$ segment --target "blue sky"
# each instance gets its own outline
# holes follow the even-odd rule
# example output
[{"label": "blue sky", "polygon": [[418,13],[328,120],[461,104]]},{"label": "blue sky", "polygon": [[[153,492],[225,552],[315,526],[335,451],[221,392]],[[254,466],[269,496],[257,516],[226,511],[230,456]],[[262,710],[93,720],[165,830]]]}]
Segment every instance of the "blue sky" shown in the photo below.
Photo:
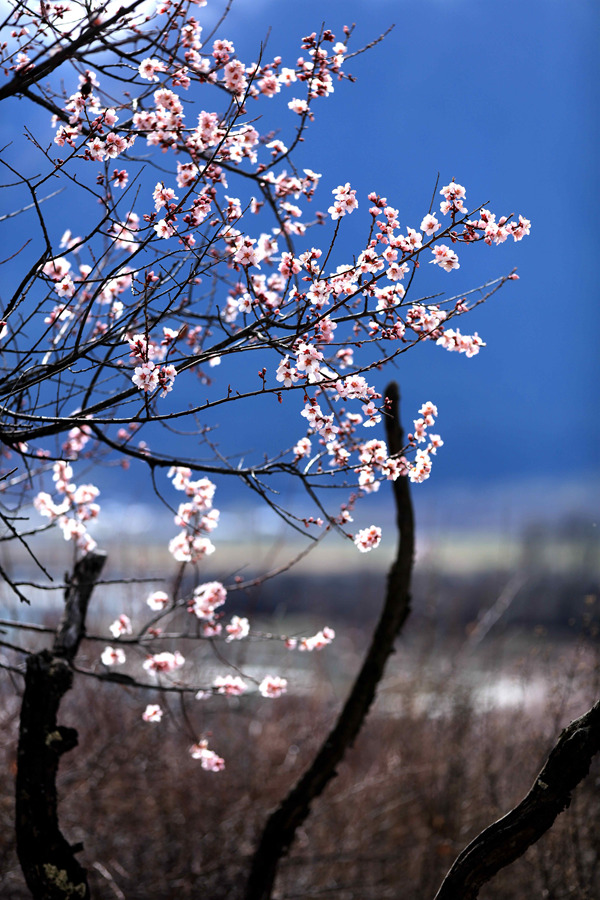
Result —
[{"label": "blue sky", "polygon": [[405,396],[405,417],[424,399],[434,399],[440,410],[439,427],[446,442],[427,491],[467,484],[493,489],[546,481],[560,489],[565,483],[597,485],[599,449],[598,405],[598,299],[594,226],[598,189],[598,97],[600,78],[597,49],[600,18],[595,2],[441,0],[414,2],[383,0],[309,3],[240,3],[228,29],[241,53],[250,52],[271,26],[267,53],[296,54],[297,36],[318,28],[322,19],[338,35],[344,23],[356,23],[353,47],[369,41],[395,22],[394,30],[381,45],[347,64],[358,83],[339,85],[334,96],[316,108],[317,119],[303,149],[307,165],[324,174],[321,187],[325,195],[340,182],[350,181],[363,197],[372,189],[387,196],[405,224],[418,225],[439,171],[442,185],[453,177],[466,186],[471,205],[486,201],[495,212],[520,213],[532,220],[532,235],[522,242],[465,252],[462,269],[448,276],[448,291],[459,291],[518,267],[519,278],[460,326],[465,330],[478,330],[488,346],[473,360],[426,346],[406,356],[396,374]]},{"label": "blue sky", "polygon": [[[233,11],[216,36],[231,38],[245,63],[257,58],[259,44],[269,35],[265,58],[278,54],[291,65],[299,54],[301,37],[325,24],[341,37],[343,24],[357,23],[350,50],[369,42],[394,23],[396,27],[383,43],[346,65],[358,83],[337,85],[334,96],[316,105],[316,120],[295,160],[323,174],[316,208],[325,210],[331,201],[331,189],[348,180],[357,191],[360,208],[345,225],[340,250],[348,258],[362,249],[370,190],[384,195],[400,212],[400,223],[417,227],[428,205],[439,171],[441,186],[454,178],[466,187],[470,207],[485,203],[497,214],[521,213],[532,221],[532,236],[517,244],[470,248],[461,255],[461,270],[447,275],[436,270],[435,288],[458,293],[518,267],[519,278],[461,324],[462,331],[478,331],[488,346],[472,360],[433,346],[418,347],[381,378],[396,377],[402,388],[407,424],[425,399],[439,405],[438,427],[445,441],[430,482],[419,489],[423,498],[447,497],[450,505],[506,496],[508,505],[530,496],[544,516],[552,503],[551,490],[566,508],[591,508],[598,499],[599,466],[598,385],[600,378],[597,347],[599,322],[594,225],[598,192],[598,98],[600,75],[597,50],[600,16],[594,0],[566,3],[555,0],[420,0],[341,0],[290,2],[235,0]],[[247,431],[249,444],[260,440],[256,411],[248,410],[236,423],[237,432]],[[2,131],[15,139],[22,132],[26,103],[19,103]],[[291,439],[300,437],[302,421],[293,409],[285,426]],[[197,16],[210,22],[219,6],[210,2]],[[34,122],[38,134],[49,125],[44,112]],[[273,101],[274,124],[286,104]],[[422,271],[422,289],[433,283],[429,272]]]}]

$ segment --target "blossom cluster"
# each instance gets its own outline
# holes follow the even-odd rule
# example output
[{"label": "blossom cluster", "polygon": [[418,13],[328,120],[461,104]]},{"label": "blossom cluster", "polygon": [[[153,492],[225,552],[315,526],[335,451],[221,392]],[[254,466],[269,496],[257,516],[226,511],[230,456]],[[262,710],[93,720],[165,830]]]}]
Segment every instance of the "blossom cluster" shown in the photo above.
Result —
[{"label": "blossom cluster", "polygon": [[[163,398],[172,390],[177,373],[175,366],[171,364],[161,366],[157,366],[154,360],[151,356],[164,358],[165,348],[154,345],[144,335],[136,334],[126,338],[130,348],[131,354],[135,361],[140,363],[135,369],[132,381],[143,393],[150,393],[158,387]],[[167,335],[163,343],[168,343],[171,329],[163,328]]]},{"label": "blossom cluster", "polygon": [[421,417],[414,421],[414,433],[408,435],[409,441],[412,446],[419,444],[426,444],[427,446],[416,450],[414,461],[408,468],[408,477],[414,483],[419,483],[427,479],[431,472],[432,463],[431,456],[436,454],[438,448],[444,444],[439,434],[431,434],[426,430],[433,426],[438,413],[437,408],[432,402],[428,401],[421,406],[420,411]]},{"label": "blossom cluster", "polygon": [[34,497],[33,504],[39,514],[58,524],[66,541],[73,540],[83,552],[89,552],[97,546],[96,541],[92,538],[87,529],[89,523],[98,517],[100,506],[95,501],[100,493],[96,485],[88,484],[77,485],[72,482],[73,470],[69,462],[57,460],[52,467],[56,493],[62,498],[57,504],[49,493],[41,491]]},{"label": "blossom cluster", "polygon": [[[205,35],[197,14],[206,0],[162,0],[155,9],[115,20],[111,37],[128,28],[130,68],[119,98],[116,74],[104,85],[97,71],[86,68],[62,79],[64,94],[48,87],[57,160],[48,159],[57,180],[78,166],[72,184],[82,184],[103,212],[84,239],[66,230],[54,255],[50,241],[33,276],[44,293],[39,307],[45,370],[60,404],[83,394],[88,408],[78,410],[53,469],[54,495],[39,491],[33,505],[85,553],[96,546],[86,527],[98,514],[97,487],[72,483],[74,463],[99,433],[110,450],[120,448],[122,466],[137,428],[167,419],[164,409],[179,404],[177,420],[189,415],[208,446],[210,408],[269,394],[274,411],[294,391],[302,432],[286,454],[277,450],[242,474],[254,484],[284,470],[314,485],[320,479],[353,491],[336,513],[302,519],[306,527],[342,527],[361,554],[380,546],[382,531],[376,524],[348,533],[355,500],[402,476],[417,484],[428,478],[442,437],[434,432],[437,406],[424,402],[403,449],[393,454],[375,430],[390,411],[375,385],[373,371],[423,340],[472,358],[486,345],[478,334],[462,334],[454,320],[470,311],[467,300],[412,300],[411,285],[426,260],[443,281],[459,269],[467,244],[497,245],[528,236],[532,224],[522,216],[499,216],[484,207],[469,213],[466,188],[453,180],[441,187],[439,205],[410,223],[401,222],[400,210],[372,190],[365,201],[348,181],[333,188],[322,212],[309,213],[323,176],[288,159],[314,116],[315,101],[332,95],[335,81],[346,77],[348,27],[341,42],[328,29],[303,39],[300,57],[286,66],[280,56],[248,63],[239,58],[232,40]],[[144,646],[166,636],[159,624],[187,615],[185,636],[228,644],[256,635],[243,615],[223,616],[229,589],[219,580],[205,580],[183,600],[156,589],[145,600],[152,620],[135,634],[132,620],[124,611],[108,626],[112,641],[99,656],[105,668],[126,664],[126,645]],[[198,564],[216,551],[211,536],[219,522],[214,482],[176,464],[168,471],[174,488],[185,495],[173,518],[179,531],[168,544],[175,562]],[[24,75],[64,39],[73,40],[90,24],[65,4],[42,3],[42,16],[17,3],[12,46],[0,46],[4,71]],[[275,698],[287,691],[287,680],[273,674],[252,678],[220,673],[197,697],[240,697],[253,680],[261,696]],[[156,689],[183,690],[186,660],[179,650],[162,649],[146,655],[141,667]],[[366,240],[350,258],[342,257],[336,241],[350,215],[367,217]],[[232,355],[260,356],[258,380],[237,385],[220,376]],[[284,638],[287,648],[310,652],[330,645],[335,633],[327,626],[311,636]],[[205,770],[220,771],[225,764],[202,735],[189,751]],[[203,398],[190,410],[181,386],[193,376],[203,387]],[[275,134],[263,125],[279,94],[286,98]],[[155,153],[167,154],[150,180],[143,170],[140,147],[152,166]],[[164,714],[159,704],[148,704],[141,718],[157,724]],[[6,316],[0,324],[2,340],[18,332]],[[148,445],[141,441],[134,455],[157,462]],[[326,234],[320,248],[308,236],[320,227]],[[55,414],[61,423],[75,414],[63,408]],[[210,475],[226,457],[216,450]],[[235,473],[228,458],[220,471]]]},{"label": "blossom cluster", "polygon": [[286,638],[285,644],[288,649],[297,649],[300,651],[306,651],[310,652],[322,649],[333,641],[335,637],[335,631],[331,628],[326,626],[311,637],[295,638]]},{"label": "blossom cluster", "polygon": [[180,503],[174,521],[182,530],[169,542],[169,552],[177,562],[196,562],[215,552],[215,546],[207,535],[214,531],[218,524],[220,512],[212,504],[216,486],[207,478],[192,480],[191,470],[186,467],[174,467],[169,472],[174,487],[186,494],[186,501]]}]

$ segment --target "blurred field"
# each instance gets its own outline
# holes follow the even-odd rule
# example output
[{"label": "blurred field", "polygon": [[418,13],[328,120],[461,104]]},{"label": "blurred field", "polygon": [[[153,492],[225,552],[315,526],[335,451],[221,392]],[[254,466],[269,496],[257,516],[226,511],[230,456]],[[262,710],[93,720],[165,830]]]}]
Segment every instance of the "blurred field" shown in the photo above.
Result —
[{"label": "blurred field", "polygon": [[[599,689],[600,669],[597,648],[585,640],[555,644],[538,635],[525,650],[522,639],[495,643],[456,665],[434,645],[401,646],[364,731],[300,833],[289,858],[283,863],[276,897],[372,898],[399,897],[415,900],[432,897],[455,854],[485,825],[508,810],[529,787],[560,728],[585,709]],[[82,679],[64,707],[63,721],[80,728],[80,747],[64,760],[60,778],[62,825],[70,840],[84,840],[83,860],[90,869],[95,897],[146,900],[204,897],[219,900],[240,898],[248,858],[266,815],[300,774],[333,721],[341,696],[330,668],[343,665],[346,677],[358,660],[348,643],[361,639],[355,632],[345,639],[341,655],[333,649],[312,657],[312,691],[271,701],[213,699],[208,703],[171,701],[169,718],[158,726],[143,724],[139,715],[147,699],[119,686],[98,686]],[[551,833],[481,893],[482,900],[514,900],[519,897],[592,898],[599,894],[600,768],[596,765]],[[12,840],[12,793],[18,701],[5,682],[0,738],[3,779],[0,801],[0,895],[8,900],[25,898]],[[205,773],[186,753],[192,740],[187,719],[211,734],[211,744],[228,759],[225,772]]]},{"label": "blurred field", "polygon": [[[457,542],[427,550],[416,571],[412,614],[363,732],[299,834],[289,857],[282,863],[276,896],[281,900],[305,897],[338,900],[431,899],[457,853],[487,824],[510,809],[528,789],[562,727],[590,706],[600,691],[598,570],[588,541],[566,540],[560,552],[534,535],[512,547],[494,547],[497,558],[468,568],[443,563],[458,558]],[[248,615],[256,629],[266,626],[273,632],[310,634],[327,623],[337,629],[336,643],[317,654],[292,653],[279,644],[256,640],[220,647],[217,656],[208,644],[196,651],[183,647],[195,682],[209,684],[215,674],[227,671],[223,657],[255,678],[270,670],[289,678],[290,694],[274,701],[259,698],[159,699],[168,712],[160,725],[142,723],[141,712],[157,695],[80,678],[63,706],[62,722],[78,727],[81,745],[64,759],[60,770],[61,824],[68,839],[85,843],[80,859],[89,868],[94,897],[133,900],[235,900],[241,896],[248,862],[264,819],[302,772],[334,721],[379,613],[386,565],[360,556],[361,568],[344,563],[343,549],[322,561],[315,555],[297,571],[231,597],[227,612]],[[522,897],[592,900],[600,894],[600,768],[597,762],[550,834],[480,892],[481,900],[517,900]],[[13,840],[13,797],[20,680],[3,674],[0,733],[0,895],[7,900],[26,900]],[[138,616],[147,592],[158,584],[101,585],[94,596],[89,632],[104,630],[117,610]],[[105,577],[157,574],[163,564],[156,548],[132,544],[112,548]],[[262,547],[260,556],[232,543],[198,580],[235,572],[235,561],[253,559],[243,574],[281,564],[277,546]],[[187,752],[200,733],[209,735],[210,746],[227,759],[224,773],[204,772]],[[38,593],[46,624],[54,626],[60,612],[60,593]],[[93,667],[104,644],[85,643],[81,663]],[[6,596],[4,616],[25,613]],[[471,538],[465,552],[475,559],[478,543]]]}]

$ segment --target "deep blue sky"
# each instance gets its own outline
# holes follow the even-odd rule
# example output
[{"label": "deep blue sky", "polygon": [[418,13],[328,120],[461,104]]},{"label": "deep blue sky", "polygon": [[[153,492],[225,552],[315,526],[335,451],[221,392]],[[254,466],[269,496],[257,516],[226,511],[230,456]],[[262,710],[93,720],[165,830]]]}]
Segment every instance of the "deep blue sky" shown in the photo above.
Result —
[{"label": "deep blue sky", "polygon": [[[374,189],[400,210],[401,225],[419,227],[439,171],[441,186],[454,178],[466,186],[469,206],[485,202],[498,214],[521,213],[532,221],[532,235],[516,245],[511,239],[499,247],[466,248],[461,255],[461,269],[447,276],[436,269],[435,287],[455,294],[518,267],[519,278],[459,326],[464,331],[479,331],[488,346],[471,360],[430,345],[403,356],[400,368],[389,373],[400,381],[408,424],[423,400],[433,400],[439,407],[438,427],[445,441],[430,483],[419,489],[425,498],[444,494],[460,507],[463,485],[478,499],[506,494],[508,505],[526,497],[535,483],[542,516],[553,503],[550,491],[557,491],[565,508],[591,507],[599,495],[598,310],[596,231],[599,64],[597,50],[600,17],[596,0],[504,0],[500,3],[478,0],[339,0],[290,2],[235,0],[232,14],[216,35],[232,39],[245,63],[257,59],[259,43],[269,35],[265,58],[278,54],[291,66],[299,54],[301,37],[325,24],[341,37],[343,24],[357,23],[351,51],[374,39],[392,24],[396,27],[383,43],[346,65],[358,83],[337,85],[334,96],[315,105],[316,119],[295,161],[324,174],[315,207],[325,210],[331,201],[331,189],[349,180],[358,193],[360,208],[345,224],[342,249],[347,258],[360,251],[368,217],[366,195]],[[3,123],[4,136],[15,138],[22,133],[26,103],[12,105],[16,115]],[[297,439],[305,422],[292,411],[288,433]],[[255,411],[241,412],[236,428],[250,431]],[[209,22],[219,4],[210,2],[197,18]],[[49,126],[43,111],[33,121],[38,135]],[[432,273],[423,271],[423,289]],[[282,117],[283,137],[290,116]]]},{"label": "deep blue sky", "polygon": [[296,55],[297,36],[317,29],[322,19],[338,36],[344,23],[357,23],[352,47],[371,40],[394,22],[395,28],[382,44],[347,65],[359,81],[337,87],[334,96],[316,108],[317,119],[304,147],[306,163],[321,173],[324,196],[340,182],[350,181],[362,196],[375,189],[400,209],[400,222],[417,226],[439,170],[442,185],[454,177],[467,188],[470,204],[486,201],[497,213],[521,213],[532,220],[532,235],[521,242],[463,252],[461,270],[448,276],[447,289],[456,292],[517,267],[521,280],[510,284],[460,328],[479,331],[488,347],[472,360],[428,346],[407,355],[397,375],[405,396],[405,416],[424,399],[434,399],[440,410],[439,426],[446,442],[427,490],[469,482],[498,487],[537,481],[580,484],[598,477],[599,441],[598,288],[595,224],[598,187],[599,8],[593,0],[566,3],[555,0],[484,2],[477,0],[423,0],[419,3],[384,0],[333,0],[307,3],[238,2],[228,30],[241,53],[265,36],[267,22],[271,27],[267,54]]}]

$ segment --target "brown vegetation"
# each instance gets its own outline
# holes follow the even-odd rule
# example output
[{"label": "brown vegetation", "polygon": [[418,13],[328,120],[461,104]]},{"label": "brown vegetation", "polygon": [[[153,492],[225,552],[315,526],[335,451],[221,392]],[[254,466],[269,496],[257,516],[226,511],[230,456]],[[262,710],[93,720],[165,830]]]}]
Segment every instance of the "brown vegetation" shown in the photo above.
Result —
[{"label": "brown vegetation", "polygon": [[[453,668],[434,646],[410,647],[410,636],[402,642],[366,728],[298,836],[290,855],[281,865],[276,897],[403,898],[411,900],[433,897],[455,856],[479,831],[514,805],[529,788],[561,728],[586,709],[598,688],[600,668],[593,644],[580,641],[553,645],[541,637],[530,640],[524,653],[514,639],[488,644]],[[81,746],[65,758],[59,778],[61,828],[70,841],[85,843],[79,859],[89,870],[93,896],[131,900],[207,897],[211,900],[233,900],[242,895],[250,857],[266,817],[305,768],[334,719],[339,697],[323,666],[321,690],[303,697],[290,696],[271,702],[214,703],[205,707],[205,729],[212,729],[229,766],[221,775],[205,772],[186,754],[189,742],[179,701],[171,706],[172,715],[158,727],[140,721],[140,696],[117,684],[102,687],[80,678],[64,705],[63,722],[77,722]],[[593,899],[599,892],[600,795],[597,788],[600,771],[597,761],[554,828],[522,858],[482,889],[481,900],[512,900],[521,896]],[[13,776],[4,778],[1,798],[0,895],[7,900],[24,900],[28,897],[17,862],[13,838]],[[18,700],[5,687],[1,737],[2,770],[14,774]],[[523,689],[519,701],[506,706],[484,700],[504,678]]]}]

